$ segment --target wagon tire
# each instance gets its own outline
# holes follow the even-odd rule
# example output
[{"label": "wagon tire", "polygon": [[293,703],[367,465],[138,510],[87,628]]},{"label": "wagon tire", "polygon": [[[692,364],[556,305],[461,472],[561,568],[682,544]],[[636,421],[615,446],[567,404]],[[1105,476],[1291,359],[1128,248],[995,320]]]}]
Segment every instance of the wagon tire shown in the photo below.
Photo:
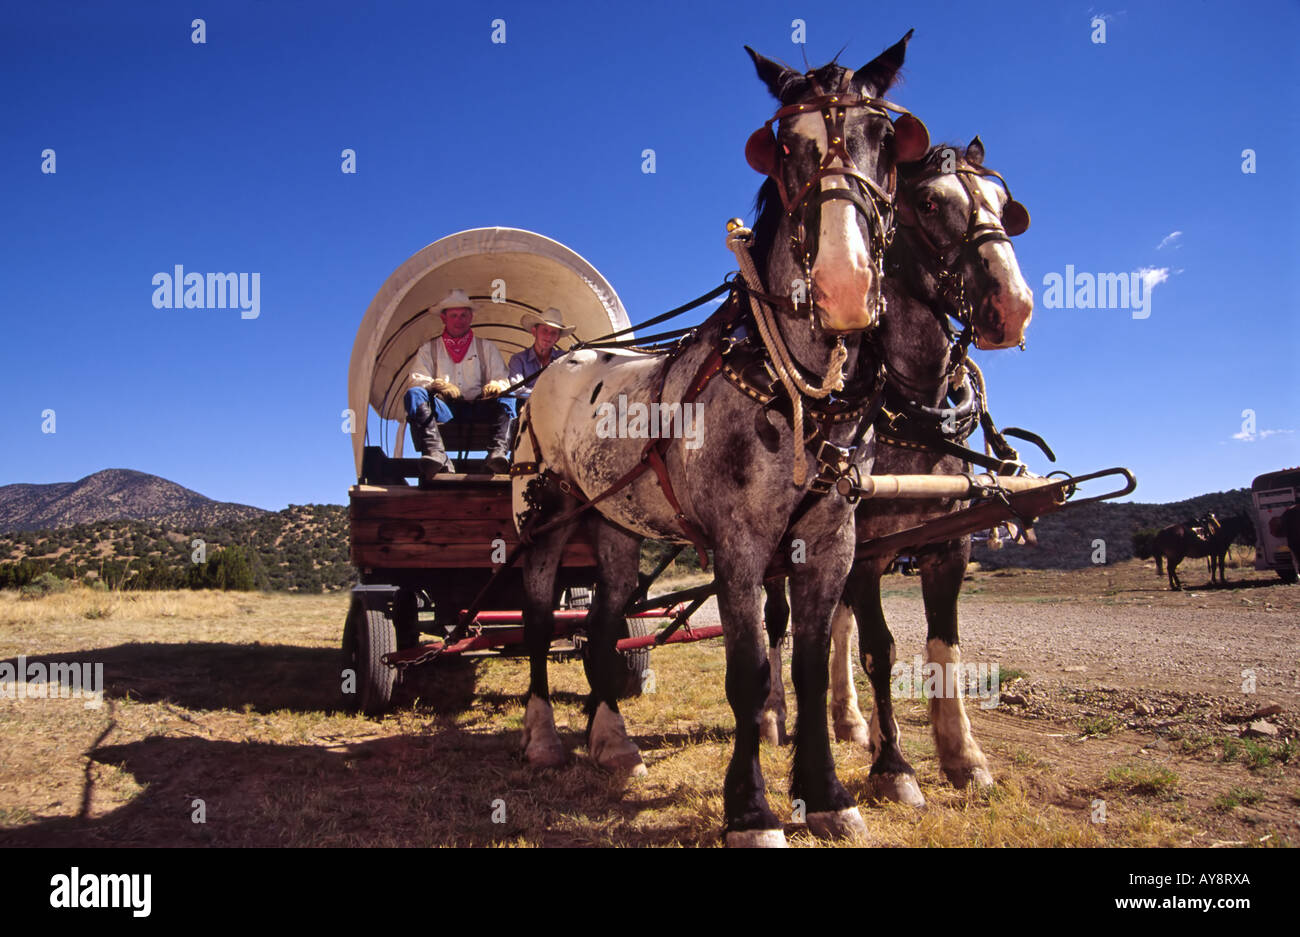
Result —
[{"label": "wagon tire", "polygon": [[419,598],[413,590],[402,589],[393,599],[393,621],[396,633],[397,650],[406,650],[419,644],[421,632],[418,618]]},{"label": "wagon tire", "polygon": [[353,601],[344,630],[344,652],[345,666],[355,672],[355,693],[347,697],[351,709],[358,709],[367,716],[381,715],[389,708],[396,680],[396,670],[383,662],[382,657],[397,650],[397,637],[395,624],[389,616],[382,611],[365,608],[362,602]]},{"label": "wagon tire", "polygon": [[1277,571],[1279,576],[1285,584],[1295,584],[1298,578],[1297,573],[1294,569],[1282,569]]},{"label": "wagon tire", "polygon": [[[620,699],[632,698],[641,696],[645,683],[645,675],[650,669],[650,647],[621,652],[625,677]],[[626,633],[621,637],[643,637],[653,634],[654,630],[646,618],[626,618]]]}]

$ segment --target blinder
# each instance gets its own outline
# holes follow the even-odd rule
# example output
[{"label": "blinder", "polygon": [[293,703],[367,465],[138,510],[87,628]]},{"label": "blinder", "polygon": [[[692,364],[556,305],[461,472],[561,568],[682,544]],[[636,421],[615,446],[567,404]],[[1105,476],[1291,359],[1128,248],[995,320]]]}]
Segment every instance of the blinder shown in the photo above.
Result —
[{"label": "blinder", "polygon": [[1030,216],[1028,210],[1020,203],[1010,198],[1003,209],[1003,228],[1008,236],[1015,237],[1025,232],[1030,225]]}]

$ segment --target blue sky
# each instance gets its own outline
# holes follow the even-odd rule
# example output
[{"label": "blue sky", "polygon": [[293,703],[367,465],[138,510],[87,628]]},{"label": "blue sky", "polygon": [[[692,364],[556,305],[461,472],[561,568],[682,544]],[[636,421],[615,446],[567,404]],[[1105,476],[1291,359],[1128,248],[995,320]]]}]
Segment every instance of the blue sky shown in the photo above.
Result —
[{"label": "blue sky", "polygon": [[[607,276],[636,322],[707,291],[733,268],[722,238],[725,219],[749,214],[759,179],[743,162],[744,140],[774,109],[741,46],[800,65],[791,20],[805,20],[808,61],[861,65],[914,26],[904,82],[889,97],[923,117],[934,138],[964,143],[977,133],[1034,221],[1015,248],[1038,303],[1025,350],[982,353],[996,420],[1040,432],[1072,472],[1126,464],[1139,476],[1138,501],[1165,501],[1248,484],[1255,474],[1300,463],[1300,356],[1296,58],[1300,8],[1294,2],[1088,4],[1063,2],[849,4],[222,3],[8,4],[0,36],[0,483],[69,481],[109,466],[154,472],[212,497],[278,509],[289,503],[343,502],[354,475],[348,438],[339,431],[352,340],[374,292],[397,265],[426,244],[460,229],[500,224],[533,229],[570,245]],[[1079,272],[1165,271],[1144,320],[1124,310],[1044,309],[1043,278],[1072,266]],[[151,277],[180,263],[189,271],[258,271],[262,311],[253,321],[232,310],[154,309]],[[343,147],[356,149],[357,174],[339,172]],[[192,18],[205,18],[206,44],[191,42]],[[655,148],[657,172],[641,173],[641,151]],[[494,18],[506,20],[506,43],[490,42]],[[57,173],[40,172],[44,149],[55,150]],[[1243,410],[1255,411],[1254,437],[1243,439]],[[1255,150],[1256,172],[1242,173],[1243,149]],[[44,410],[56,411],[56,433],[41,432]],[[1092,42],[1096,16],[1106,21],[1106,43]]]}]

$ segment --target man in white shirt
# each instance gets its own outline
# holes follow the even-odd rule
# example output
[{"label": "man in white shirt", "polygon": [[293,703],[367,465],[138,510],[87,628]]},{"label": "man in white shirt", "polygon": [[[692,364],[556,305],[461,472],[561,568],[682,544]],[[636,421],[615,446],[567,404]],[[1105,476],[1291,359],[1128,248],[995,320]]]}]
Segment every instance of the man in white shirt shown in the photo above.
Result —
[{"label": "man in white shirt", "polygon": [[437,425],[457,419],[492,422],[495,429],[486,464],[488,471],[498,474],[509,472],[509,434],[512,412],[509,404],[499,396],[509,387],[507,370],[500,353],[492,342],[475,336],[472,329],[473,303],[462,289],[454,289],[436,306],[445,330],[420,349],[404,402],[414,444],[421,453],[420,479],[423,487],[438,473],[455,471],[443,445]]}]

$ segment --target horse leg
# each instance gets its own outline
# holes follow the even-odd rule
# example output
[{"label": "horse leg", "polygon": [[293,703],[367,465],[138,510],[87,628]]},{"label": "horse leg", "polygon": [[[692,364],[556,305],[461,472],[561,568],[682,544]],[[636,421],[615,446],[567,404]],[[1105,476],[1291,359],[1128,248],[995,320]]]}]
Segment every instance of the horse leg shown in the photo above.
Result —
[{"label": "horse leg", "polygon": [[1170,555],[1167,559],[1168,576],[1171,591],[1181,591],[1182,588],[1181,583],[1176,571],[1177,567],[1181,561],[1182,557],[1175,555]]},{"label": "horse leg", "polygon": [[868,749],[874,757],[869,779],[873,794],[879,798],[922,808],[925,802],[915,778],[914,770],[901,751],[898,725],[893,713],[891,676],[896,657],[894,640],[885,620],[881,604],[880,583],[886,561],[871,560],[856,564],[846,584],[845,601],[851,604],[859,629],[860,662],[871,683],[874,702],[868,736]]},{"label": "horse leg", "polygon": [[719,547],[714,556],[718,589],[717,601],[724,632],[726,659],[725,689],[736,723],[735,743],[724,781],[725,842],[728,847],[780,847],[785,845],[783,826],[769,808],[759,759],[761,711],[770,689],[770,666],[764,645],[759,599],[763,568],[755,559],[753,550],[729,550]]},{"label": "horse leg", "polygon": [[852,610],[842,601],[836,603],[831,625],[831,656],[830,667],[832,719],[836,741],[851,741],[864,748],[869,748],[869,737],[867,723],[860,710],[853,672],[852,649],[857,630]]},{"label": "horse leg", "polygon": [[867,836],[866,825],[855,803],[836,776],[826,717],[831,616],[842,594],[844,577],[852,563],[851,524],[847,535],[824,539],[809,551],[814,553],[790,575],[791,602],[794,613],[794,649],[792,657],[792,674],[797,700],[797,711],[791,787],[791,798],[803,801],[808,828],[815,836],[841,838]]},{"label": "horse leg", "polygon": [[773,746],[785,745],[788,741],[786,726],[787,713],[782,669],[781,648],[788,627],[790,608],[785,596],[785,583],[769,583],[764,586],[766,598],[764,609],[764,619],[769,639],[768,656],[771,687],[761,715],[761,738]]},{"label": "horse leg", "polygon": [[591,690],[586,707],[588,717],[587,738],[590,755],[597,765],[616,774],[640,776],[647,773],[637,746],[629,737],[617,702],[626,677],[617,645],[618,627],[628,600],[636,586],[640,538],[593,514],[587,524],[596,548],[599,576],[593,604],[586,619],[588,678]]},{"label": "horse leg", "polygon": [[523,563],[524,593],[523,614],[525,642],[530,658],[530,687],[524,721],[522,744],[527,762],[537,767],[559,767],[567,761],[567,753],[556,731],[549,695],[547,661],[554,630],[553,598],[557,573],[562,557],[563,547],[574,529],[574,524],[559,527],[543,535],[526,550]]},{"label": "horse leg", "polygon": [[926,650],[928,662],[939,666],[942,677],[942,690],[929,703],[930,719],[942,772],[955,787],[990,787],[994,784],[985,756],[971,733],[970,723],[964,708],[962,672],[958,628],[958,599],[970,553],[969,538],[943,545],[922,564],[922,586],[928,629]]}]

